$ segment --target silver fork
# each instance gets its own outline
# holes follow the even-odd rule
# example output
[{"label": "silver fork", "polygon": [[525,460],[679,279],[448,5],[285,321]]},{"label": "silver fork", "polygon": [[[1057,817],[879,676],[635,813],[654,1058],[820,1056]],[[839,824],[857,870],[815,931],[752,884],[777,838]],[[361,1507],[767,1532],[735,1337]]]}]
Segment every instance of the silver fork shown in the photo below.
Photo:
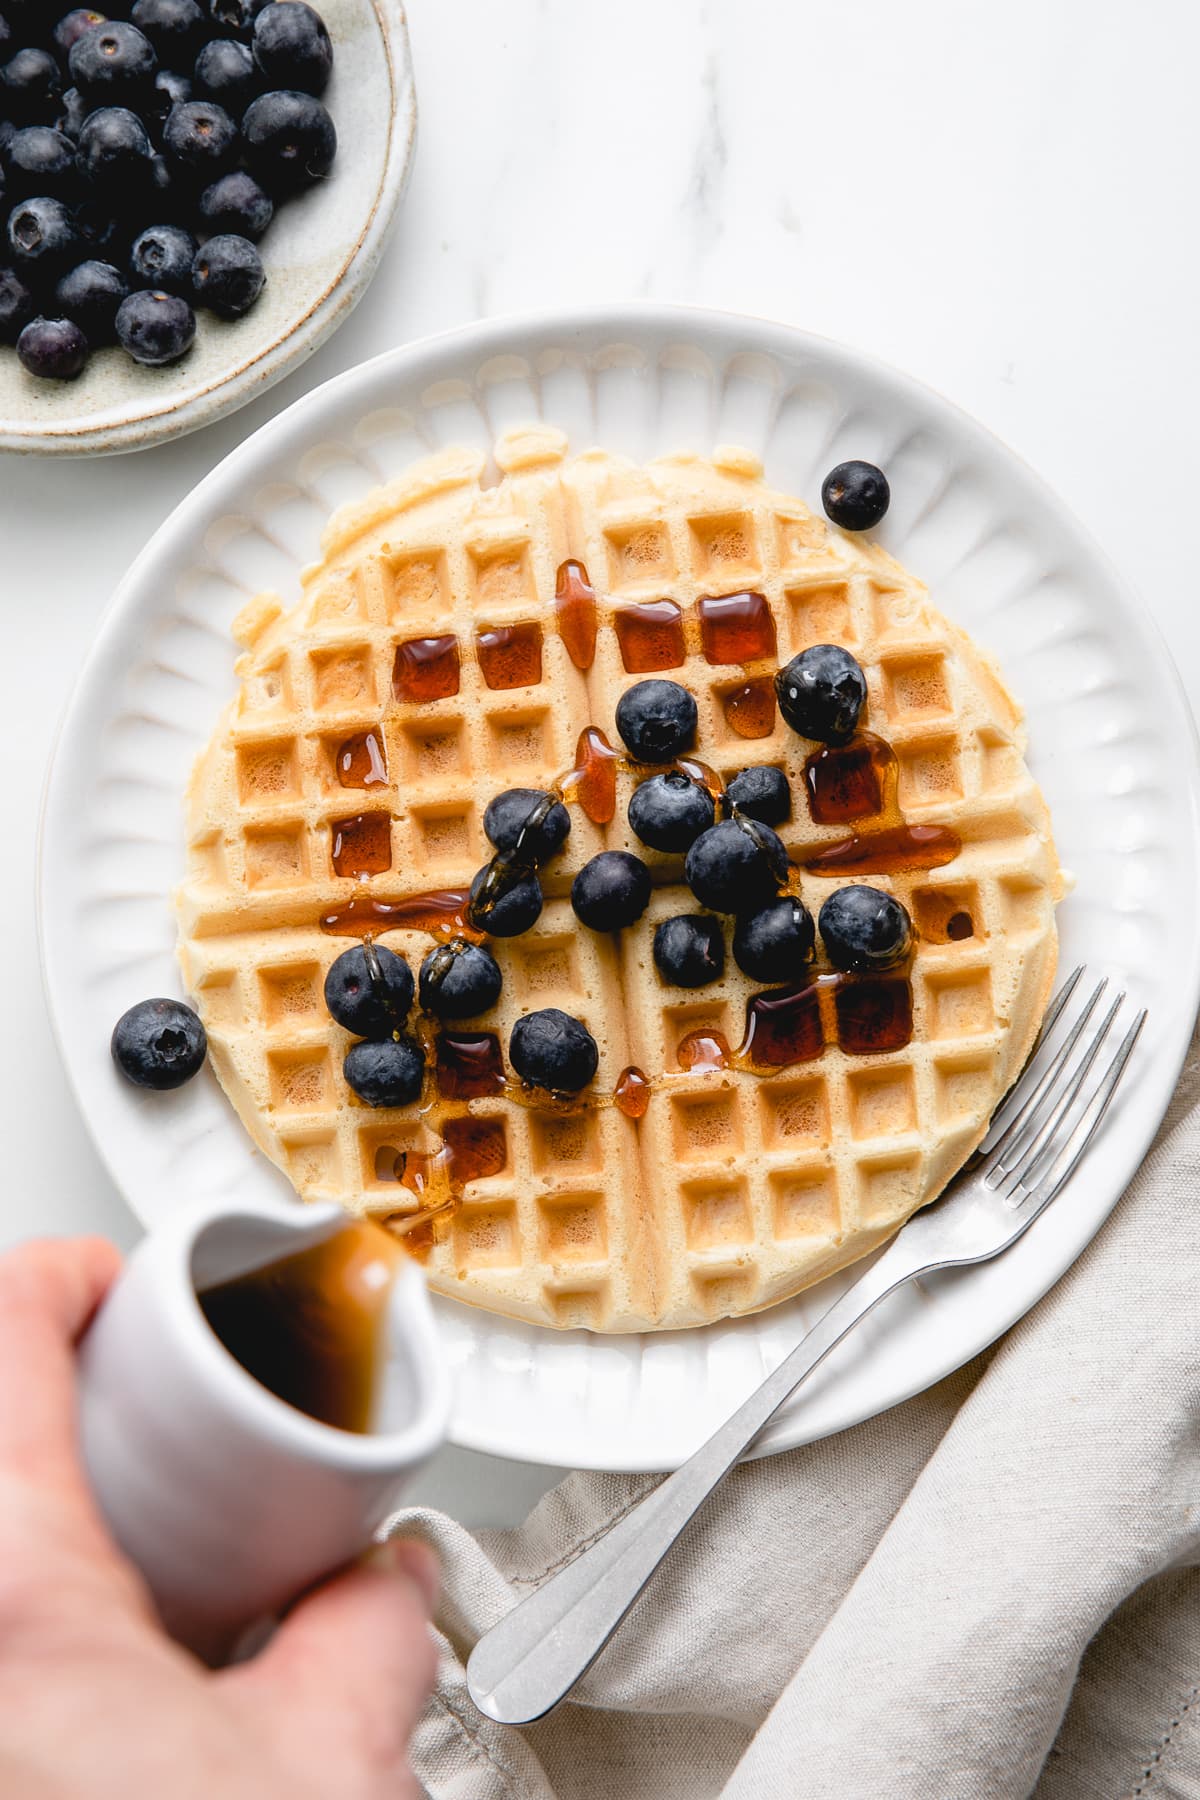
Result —
[{"label": "silver fork", "polygon": [[468,1687],[478,1709],[500,1723],[525,1724],[541,1717],[565,1697],[594,1661],[690,1520],[797,1387],[880,1301],[906,1283],[935,1270],[987,1261],[1019,1238],[1068,1181],[1111,1103],[1146,1016],[1142,1010],[1097,1073],[1095,1065],[1125,996],[1120,993],[1094,1025],[1106,988],[1104,980],[1082,995],[1082,968],[1075,969],[1051,1004],[1030,1062],[996,1115],[979,1150],[938,1201],[914,1216],[862,1278],[821,1317],[811,1331],[699,1450],[596,1543],[521,1603],[478,1642],[467,1666]]}]

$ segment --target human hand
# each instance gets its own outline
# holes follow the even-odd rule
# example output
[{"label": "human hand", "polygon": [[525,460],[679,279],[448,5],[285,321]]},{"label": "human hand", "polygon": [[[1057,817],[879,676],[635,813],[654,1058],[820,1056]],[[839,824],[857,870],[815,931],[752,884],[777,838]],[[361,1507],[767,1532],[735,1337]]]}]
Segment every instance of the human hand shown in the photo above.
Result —
[{"label": "human hand", "polygon": [[433,1681],[436,1655],[427,1624],[438,1584],[435,1556],[420,1543],[392,1543],[366,1567],[338,1575],[301,1600],[256,1659],[221,1672],[208,1670],[163,1634],[141,1578],[110,1539],[86,1484],[77,1446],[74,1346],[120,1267],[117,1251],[100,1239],[32,1242],[0,1258],[0,1790],[7,1800],[119,1800],[153,1794],[172,1800],[256,1800],[283,1794],[294,1800],[414,1800],[420,1792],[406,1761],[408,1740]]}]

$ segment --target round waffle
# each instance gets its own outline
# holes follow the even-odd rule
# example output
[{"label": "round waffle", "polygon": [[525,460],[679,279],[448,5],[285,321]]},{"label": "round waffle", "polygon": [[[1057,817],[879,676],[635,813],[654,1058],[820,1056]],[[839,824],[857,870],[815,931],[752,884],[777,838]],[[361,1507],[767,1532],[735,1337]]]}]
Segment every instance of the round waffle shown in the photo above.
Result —
[{"label": "round waffle", "polygon": [[[757,461],[735,449],[638,465],[598,450],[568,459],[562,435],[542,428],[508,434],[493,455],[449,449],[334,517],[295,607],[263,595],[239,619],[239,689],[196,768],[188,798],[188,874],[177,898],[183,970],[209,1034],[214,1069],[249,1131],[302,1195],[389,1217],[427,1251],[431,1286],[456,1298],[546,1324],[616,1331],[685,1326],[763,1308],[872,1250],[941,1189],[970,1152],[1031,1048],[1053,979],[1060,876],[1045,803],[1024,763],[1020,714],[992,661],[930,605],[925,589],[877,546],[839,531],[763,482]],[[656,922],[697,906],[682,882],[682,859],[649,851],[630,833],[625,812],[640,772],[618,763],[615,816],[599,825],[576,803],[566,847],[541,870],[547,904],[532,930],[491,944],[505,978],[499,1004],[463,1030],[507,1042],[521,1013],[553,1005],[584,1021],[600,1048],[597,1079],[572,1105],[507,1084],[480,1099],[441,1099],[432,1028],[425,1098],[409,1109],[373,1110],[356,1099],[341,1075],[351,1037],[328,1016],[321,993],[326,970],[351,941],[321,923],[365,931],[373,902],[463,890],[492,853],[481,824],[488,800],[510,787],[546,788],[575,766],[580,731],[595,726],[612,738],[620,693],[651,671],[688,686],[700,708],[696,755],[726,780],[753,763],[783,768],[792,787],[792,819],[780,828],[812,912],[841,883],[867,880],[902,899],[918,930],[913,964],[896,978],[911,1008],[911,1035],[894,1050],[859,1044],[837,994],[821,995],[817,1042],[783,1067],[719,1053],[740,1043],[755,985],[732,962],[711,986],[689,991],[663,983],[650,954]],[[813,818],[804,764],[820,747],[799,738],[774,711],[769,677],[796,652],[817,641],[847,646],[867,675],[866,725],[892,752],[878,807],[848,824]],[[573,874],[601,848],[632,849],[650,865],[656,887],[646,916],[620,935],[595,934],[576,920],[568,897]],[[569,560],[597,593],[594,656],[555,597]],[[452,902],[414,928],[373,927],[416,970],[435,938],[455,929]],[[884,828],[935,845],[933,868],[878,846]],[[817,871],[813,859],[853,836],[865,841]],[[738,636],[747,619],[765,625],[775,648]],[[726,596],[750,596],[747,606],[704,607]]]}]

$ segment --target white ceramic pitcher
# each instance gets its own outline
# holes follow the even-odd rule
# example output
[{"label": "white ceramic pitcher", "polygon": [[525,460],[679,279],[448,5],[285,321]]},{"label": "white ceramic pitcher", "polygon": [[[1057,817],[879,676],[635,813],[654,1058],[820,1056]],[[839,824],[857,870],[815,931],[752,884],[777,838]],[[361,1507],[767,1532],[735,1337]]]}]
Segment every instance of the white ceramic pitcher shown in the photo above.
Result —
[{"label": "white ceramic pitcher", "polygon": [[142,1240],[85,1336],[80,1352],[81,1435],[85,1462],[100,1506],[117,1541],[146,1578],[166,1627],[174,1637],[211,1662],[222,1660],[247,1626],[275,1614],[309,1585],[358,1556],[396,1507],[405,1481],[443,1441],[448,1420],[449,1385],[422,1274],[408,1258],[400,1260],[387,1317],[388,1357],[375,1430],[366,1435],[334,1429],[284,1403],[247,1373],[216,1338],[200,1310],[196,1292],[322,1242],[348,1223],[340,1207],[267,1202],[236,1206],[217,1201],[183,1211]]}]

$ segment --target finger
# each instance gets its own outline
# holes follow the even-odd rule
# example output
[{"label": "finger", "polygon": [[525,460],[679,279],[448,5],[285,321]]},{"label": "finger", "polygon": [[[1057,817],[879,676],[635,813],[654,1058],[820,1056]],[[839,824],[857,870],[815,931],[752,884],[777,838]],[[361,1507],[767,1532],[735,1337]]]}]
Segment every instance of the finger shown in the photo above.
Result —
[{"label": "finger", "polygon": [[321,1586],[295,1608],[257,1661],[232,1671],[223,1679],[256,1689],[262,1702],[293,1723],[310,1713],[315,1721],[348,1729],[378,1767],[390,1767],[400,1760],[435,1679],[437,1655],[428,1624],[438,1582],[436,1557],[424,1544],[398,1541],[372,1561]]},{"label": "finger", "polygon": [[78,1453],[74,1347],[119,1270],[121,1258],[115,1247],[100,1238],[31,1241],[0,1257],[0,1475],[87,1496]]}]

